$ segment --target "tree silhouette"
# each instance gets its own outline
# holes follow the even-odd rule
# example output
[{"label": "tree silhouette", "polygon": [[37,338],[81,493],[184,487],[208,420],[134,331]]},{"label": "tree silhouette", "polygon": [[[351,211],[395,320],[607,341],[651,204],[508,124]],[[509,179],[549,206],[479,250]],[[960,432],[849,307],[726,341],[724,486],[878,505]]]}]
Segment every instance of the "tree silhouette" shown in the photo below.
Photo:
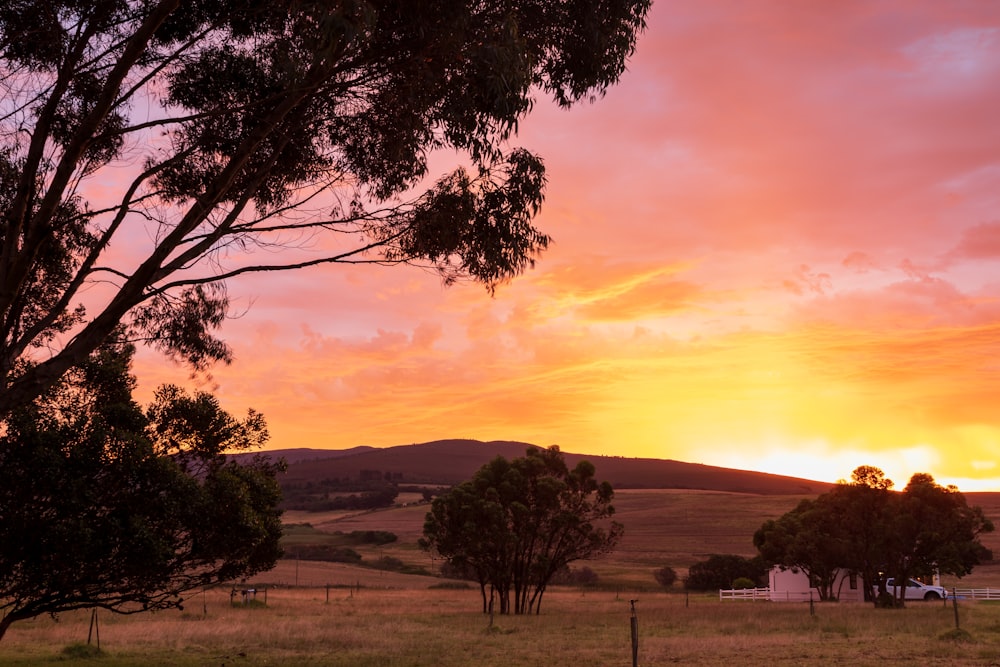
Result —
[{"label": "tree silhouette", "polygon": [[207,585],[245,577],[272,568],[280,554],[280,491],[274,475],[282,467],[258,456],[239,463],[221,454],[225,450],[245,450],[262,444],[268,435],[262,417],[251,411],[243,421],[224,413],[212,395],[188,395],[173,387],[162,388],[146,413],[131,398],[134,381],[128,372],[132,351],[128,346],[105,345],[29,405],[11,412],[0,446],[0,639],[12,623],[42,615],[96,606],[123,614],[181,606],[185,592]]},{"label": "tree silhouette", "polygon": [[501,613],[539,613],[544,592],[554,576],[574,561],[593,557],[613,549],[622,535],[622,525],[608,521],[615,511],[612,505],[613,490],[609,484],[596,482],[594,466],[583,460],[572,470],[568,469],[558,446],[547,449],[529,448],[525,457],[508,460],[498,457],[485,465],[469,480],[434,500],[425,522],[422,546],[437,552],[456,570],[471,573],[479,583],[483,599],[484,611],[488,610],[487,587],[498,597]]},{"label": "tree silhouette", "polygon": [[[0,4],[0,416],[38,397],[124,325],[129,340],[150,344],[199,368],[232,355],[215,333],[228,311],[226,281],[243,274],[335,263],[416,263],[437,269],[448,282],[470,277],[491,289],[530,266],[551,239],[531,224],[543,200],[545,177],[542,159],[508,143],[539,93],[565,106],[598,97],[621,76],[650,4],[648,0],[345,1],[297,0],[53,0],[17,1]],[[431,153],[455,150],[466,166],[434,179],[427,164]],[[113,169],[131,168],[130,181],[110,188]],[[138,256],[120,251],[141,246]]]},{"label": "tree silhouette", "polygon": [[[838,574],[844,570],[862,574],[867,599],[873,599],[873,587],[879,586],[874,602],[888,599],[885,581],[890,576],[903,583],[912,577],[928,577],[935,574],[949,574],[961,577],[971,572],[985,552],[979,537],[995,528],[979,507],[970,507],[958,488],[940,486],[926,473],[914,474],[902,492],[892,492],[893,483],[878,468],[863,466],[855,470],[850,483],[842,482],[815,500],[804,500],[796,508],[777,519],[766,521],[754,536],[754,544],[769,564],[802,569],[809,576],[823,600],[836,597],[833,586]],[[893,606],[904,605],[905,585],[896,587]]]}]

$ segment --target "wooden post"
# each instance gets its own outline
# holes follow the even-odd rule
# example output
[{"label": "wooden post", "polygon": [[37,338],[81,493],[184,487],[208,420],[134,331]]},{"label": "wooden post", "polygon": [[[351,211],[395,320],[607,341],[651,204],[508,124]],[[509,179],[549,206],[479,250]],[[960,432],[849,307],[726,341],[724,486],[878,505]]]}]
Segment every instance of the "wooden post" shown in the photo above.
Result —
[{"label": "wooden post", "polygon": [[99,650],[100,648],[99,625],[97,615],[97,608],[93,608],[88,635],[87,645],[91,645],[93,636],[96,634],[96,645]]},{"label": "wooden post", "polygon": [[959,629],[960,626],[959,621],[959,616],[957,604],[957,592],[953,587],[953,596],[952,598],[954,614],[955,624],[955,628]]},{"label": "wooden post", "polygon": [[638,625],[635,604],[638,601],[634,599],[630,601],[631,616],[630,614],[631,639],[632,649],[632,663],[633,667],[638,667],[638,649],[639,645],[638,632]]},{"label": "wooden post", "polygon": [[812,591],[810,591],[809,605],[810,615],[811,616],[815,616],[814,602],[813,597]]},{"label": "wooden post", "polygon": [[326,603],[329,604],[330,586],[329,582],[328,584],[327,582],[325,589],[326,587]]}]

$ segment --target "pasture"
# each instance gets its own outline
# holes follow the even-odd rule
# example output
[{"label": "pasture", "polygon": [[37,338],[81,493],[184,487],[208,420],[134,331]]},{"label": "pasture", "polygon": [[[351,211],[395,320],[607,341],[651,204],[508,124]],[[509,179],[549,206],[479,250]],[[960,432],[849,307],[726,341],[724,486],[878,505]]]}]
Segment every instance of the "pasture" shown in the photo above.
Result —
[{"label": "pasture", "polygon": [[[333,589],[328,603],[325,588],[271,589],[267,606],[231,607],[227,590],[217,589],[195,597],[187,609],[133,617],[98,616],[102,651],[99,659],[77,659],[72,662],[113,666],[147,664],[179,666],[234,666],[283,665],[365,667],[514,667],[545,664],[591,667],[631,664],[628,599],[608,591],[559,590],[547,595],[541,616],[497,617],[493,620],[477,611],[477,590],[395,589]],[[722,602],[712,595],[686,598],[683,594],[645,593],[637,597],[640,665],[809,665],[854,664],[983,665],[1000,664],[1000,606],[984,602],[960,604],[961,627],[969,634],[960,642],[949,636],[954,626],[953,609],[942,604],[913,604],[905,610],[887,611],[854,604],[817,604],[812,615],[806,603]],[[63,648],[87,641],[90,614],[80,612],[16,625],[0,647],[0,664],[22,667],[51,664],[64,658]]]},{"label": "pasture", "polygon": [[[665,592],[653,581],[652,570],[669,564],[683,576],[688,566],[712,553],[754,554],[750,538],[763,521],[789,511],[801,498],[703,491],[625,490],[616,493],[617,519],[626,526],[625,538],[614,554],[584,563],[600,575],[596,588],[555,587],[545,594],[541,616],[493,618],[482,614],[478,588],[454,589],[456,584],[432,575],[440,564],[416,546],[427,507],[405,497],[396,508],[362,513],[286,514],[287,524],[310,524],[310,529],[290,531],[286,546],[288,557],[273,570],[238,586],[259,588],[256,604],[231,606],[230,587],[220,587],[192,594],[183,610],[126,616],[98,613],[102,655],[86,658],[91,616],[87,610],[15,624],[0,644],[0,664],[15,666],[61,664],[216,666],[265,665],[427,667],[571,664],[575,667],[631,665],[629,599],[637,599],[641,665],[780,665],[877,664],[1000,665],[1000,604],[966,601],[959,603],[960,628],[969,635],[956,638],[954,611],[950,605],[917,603],[903,610],[887,611],[856,604],[816,604],[811,615],[808,603],[720,602],[716,594],[686,596],[679,586]],[[331,532],[388,530],[400,537],[394,544],[357,546],[365,563],[389,556],[426,571],[424,576],[294,558],[296,547]],[[963,580],[944,580],[946,586],[1000,587],[1000,565],[988,563]],[[1000,524],[1000,494],[969,497]],[[983,543],[1000,554],[1000,537],[994,532]]]}]

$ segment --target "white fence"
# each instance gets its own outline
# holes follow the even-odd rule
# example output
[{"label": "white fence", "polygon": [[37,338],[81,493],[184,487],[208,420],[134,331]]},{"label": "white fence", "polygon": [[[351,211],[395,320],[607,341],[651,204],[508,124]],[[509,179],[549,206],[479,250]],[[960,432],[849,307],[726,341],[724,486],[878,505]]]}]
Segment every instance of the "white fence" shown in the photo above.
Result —
[{"label": "white fence", "polygon": [[766,601],[770,599],[770,589],[766,587],[762,588],[738,589],[720,590],[719,595],[720,600],[762,600]]},{"label": "white fence", "polygon": [[[719,600],[776,601],[791,601],[808,602],[812,594],[807,591],[771,591],[768,587],[762,588],[738,589],[725,589],[719,590]],[[1000,589],[994,588],[954,588],[949,590],[949,598],[953,595],[960,600],[1000,600]]]},{"label": "white fence", "polygon": [[790,602],[808,602],[812,599],[818,599],[814,592],[806,591],[772,591],[767,587],[762,588],[744,589],[724,589],[719,591],[719,600],[726,600],[774,601]]},{"label": "white fence", "polygon": [[1000,589],[986,588],[955,588],[951,590],[955,596],[959,599],[990,600],[1000,600]]}]

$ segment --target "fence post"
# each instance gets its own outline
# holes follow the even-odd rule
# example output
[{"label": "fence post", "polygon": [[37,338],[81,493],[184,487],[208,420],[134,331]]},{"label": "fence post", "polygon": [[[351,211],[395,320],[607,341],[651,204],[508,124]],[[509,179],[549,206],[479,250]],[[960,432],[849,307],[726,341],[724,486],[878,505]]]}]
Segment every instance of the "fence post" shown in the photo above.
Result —
[{"label": "fence post", "polygon": [[959,630],[959,616],[957,604],[957,590],[953,588],[953,598],[952,598],[954,614],[955,622],[955,628]]},{"label": "fence post", "polygon": [[96,646],[99,651],[100,645],[99,626],[97,614],[97,609],[96,607],[92,609],[92,613],[88,635],[87,645],[90,645],[92,640],[92,635],[96,634]]},{"label": "fence post", "polygon": [[634,599],[630,601],[631,614],[630,619],[631,634],[632,654],[632,663],[633,667],[638,667],[638,649],[639,645],[638,634],[638,625],[635,604],[638,601]]}]

